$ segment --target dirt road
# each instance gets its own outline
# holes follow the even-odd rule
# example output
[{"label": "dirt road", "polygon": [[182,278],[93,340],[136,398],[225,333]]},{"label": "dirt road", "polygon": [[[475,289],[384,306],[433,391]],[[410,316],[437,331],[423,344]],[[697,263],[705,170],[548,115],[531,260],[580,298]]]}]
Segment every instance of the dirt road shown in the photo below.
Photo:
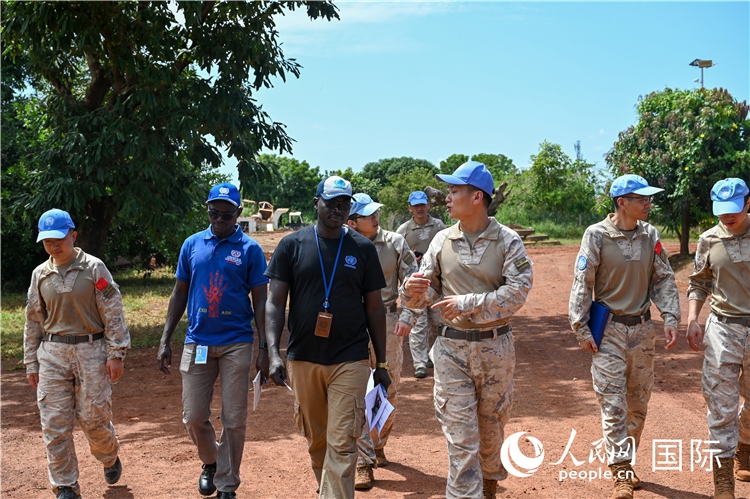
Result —
[{"label": "dirt road", "polygon": [[[567,323],[567,305],[577,247],[528,248],[534,264],[535,283],[526,306],[513,321],[517,357],[515,405],[505,435],[524,432],[542,442],[545,457],[537,472],[526,478],[511,477],[500,484],[498,498],[585,498],[610,497],[611,483],[597,474],[608,469],[600,461],[588,462],[601,435],[599,411],[591,386],[589,354],[579,349]],[[81,473],[80,481],[84,498],[126,499],[197,498],[197,480],[201,464],[181,422],[181,380],[176,369],[166,378],[156,368],[156,349],[133,350],[126,363],[126,374],[114,388],[115,424],[121,440],[124,474],[118,486],[106,487],[100,465],[90,456],[83,435],[77,430],[75,436]],[[644,484],[635,498],[697,499],[711,496],[711,474],[701,469],[691,470],[691,439],[707,439],[706,408],[700,392],[701,356],[690,351],[684,338],[684,323],[678,347],[666,352],[660,335],[656,357],[656,381],[636,468]],[[448,464],[445,440],[434,416],[432,401],[432,378],[415,379],[407,346],[397,420],[386,451],[391,464],[375,471],[376,485],[371,491],[357,492],[357,499],[436,497],[443,496]],[[250,414],[239,498],[314,498],[316,487],[304,441],[293,424],[292,394],[285,389],[271,388],[263,391],[260,408]],[[22,371],[2,371],[2,499],[51,498],[35,396]],[[681,470],[666,470],[665,452],[681,447]],[[684,315],[687,311],[686,290],[688,269],[677,272]],[[520,449],[529,457],[535,456],[533,447],[522,437]],[[212,406],[215,426],[220,427],[218,393]],[[738,498],[750,494],[750,484],[737,483]],[[560,462],[573,430],[576,434],[568,453]],[[675,245],[666,245],[671,254],[679,250]],[[268,251],[275,241],[262,241]],[[661,335],[661,321],[655,323]],[[651,314],[660,317],[654,306]]]}]

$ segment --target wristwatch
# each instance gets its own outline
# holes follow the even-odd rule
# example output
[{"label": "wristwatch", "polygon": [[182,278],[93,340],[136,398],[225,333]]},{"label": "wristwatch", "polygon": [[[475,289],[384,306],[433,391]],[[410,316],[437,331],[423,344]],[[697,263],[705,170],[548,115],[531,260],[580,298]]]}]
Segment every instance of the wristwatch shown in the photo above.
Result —
[{"label": "wristwatch", "polygon": [[259,350],[268,350],[268,344],[265,342],[260,342],[259,346]]},{"label": "wristwatch", "polygon": [[381,368],[387,370],[389,370],[389,367],[388,362],[379,362],[376,364],[376,368]]}]

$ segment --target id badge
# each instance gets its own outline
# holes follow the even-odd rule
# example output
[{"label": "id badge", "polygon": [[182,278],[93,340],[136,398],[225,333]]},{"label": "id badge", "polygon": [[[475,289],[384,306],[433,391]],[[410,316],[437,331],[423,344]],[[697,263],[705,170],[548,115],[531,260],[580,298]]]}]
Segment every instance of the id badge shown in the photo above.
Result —
[{"label": "id badge", "polygon": [[325,338],[329,337],[332,321],[333,316],[329,313],[323,312],[319,312],[316,324],[315,331],[315,336],[317,336]]},{"label": "id badge", "polygon": [[197,345],[196,348],[195,364],[206,364],[207,362],[208,346]]}]

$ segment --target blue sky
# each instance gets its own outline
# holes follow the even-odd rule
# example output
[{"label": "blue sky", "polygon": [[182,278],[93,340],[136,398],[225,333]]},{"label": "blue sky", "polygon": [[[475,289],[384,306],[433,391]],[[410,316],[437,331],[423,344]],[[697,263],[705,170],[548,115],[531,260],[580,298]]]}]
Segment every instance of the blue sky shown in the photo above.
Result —
[{"label": "blue sky", "polygon": [[[277,21],[285,56],[296,58],[303,67],[300,79],[279,80],[274,88],[258,92],[255,96],[274,120],[284,123],[295,141],[293,156],[323,170],[351,168],[359,171],[366,163],[384,158],[404,156],[427,159],[435,164],[452,154],[501,153],[511,158],[518,167],[525,168],[543,140],[560,144],[568,155],[574,158],[574,143],[580,139],[584,158],[604,168],[604,156],[622,131],[636,122],[635,106],[640,96],[667,88],[699,88],[700,69],[688,65],[694,58],[711,59],[718,65],[705,70],[705,86],[726,88],[738,101],[750,99],[750,2],[707,3],[591,2],[406,2],[337,2],[341,21],[311,21],[301,12],[291,13]],[[230,163],[223,170],[237,175]]]}]

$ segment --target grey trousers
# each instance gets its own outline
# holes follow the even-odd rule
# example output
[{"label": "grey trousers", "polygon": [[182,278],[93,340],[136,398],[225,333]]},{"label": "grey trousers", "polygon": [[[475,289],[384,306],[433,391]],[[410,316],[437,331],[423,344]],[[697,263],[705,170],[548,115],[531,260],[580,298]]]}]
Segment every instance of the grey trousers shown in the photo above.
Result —
[{"label": "grey trousers", "polygon": [[[240,467],[242,459],[247,425],[248,395],[253,352],[252,343],[245,342],[227,345],[208,347],[207,364],[195,364],[195,344],[185,344],[180,366],[183,383],[183,422],[192,441],[196,445],[200,460],[206,464],[218,463],[214,483],[219,491],[230,492],[235,491],[240,485]],[[210,420],[210,405],[213,397],[214,385],[220,375],[222,392],[221,417],[223,428],[218,444],[216,438],[216,432]]]}]

